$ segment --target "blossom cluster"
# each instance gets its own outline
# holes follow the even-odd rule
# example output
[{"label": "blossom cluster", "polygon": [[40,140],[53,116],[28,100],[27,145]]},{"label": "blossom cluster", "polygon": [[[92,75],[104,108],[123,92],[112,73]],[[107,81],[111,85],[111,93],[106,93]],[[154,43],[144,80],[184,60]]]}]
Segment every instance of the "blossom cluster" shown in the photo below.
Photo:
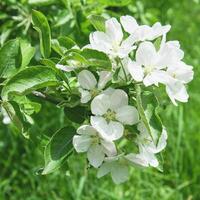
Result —
[{"label": "blossom cluster", "polygon": [[[129,16],[121,16],[119,21],[115,18],[111,18],[105,21],[105,31],[96,31],[90,34],[89,39],[90,43],[83,48],[90,48],[106,54],[112,62],[112,70],[108,71],[98,70],[94,73],[88,69],[82,69],[77,76],[79,87],[79,91],[81,95],[80,100],[82,104],[88,104],[91,111],[91,115],[89,120],[90,124],[84,124],[79,127],[76,134],[73,138],[73,146],[78,153],[87,153],[87,158],[90,165],[97,169],[97,177],[99,178],[109,173],[115,183],[121,183],[128,179],[129,166],[154,167],[159,168],[159,161],[156,154],[160,152],[166,147],[167,139],[167,133],[166,129],[163,125],[160,134],[155,135],[151,135],[147,126],[140,113],[139,108],[131,99],[133,99],[127,89],[132,85],[129,83],[138,84],[145,88],[163,85],[165,86],[167,94],[174,105],[177,105],[177,101],[182,102],[187,102],[189,97],[185,85],[193,79],[193,71],[192,67],[183,62],[184,53],[181,49],[178,41],[167,41],[166,36],[172,26],[168,25],[162,25],[158,22],[152,26],[144,25],[139,25],[133,17]],[[125,89],[113,83],[113,76],[118,69],[119,71],[119,79],[125,82]],[[120,142],[124,140],[129,140],[131,144],[128,149],[122,147]],[[135,132],[127,127],[136,127]],[[75,69],[72,67],[64,70],[69,71]],[[56,66],[61,69],[64,66]]]}]

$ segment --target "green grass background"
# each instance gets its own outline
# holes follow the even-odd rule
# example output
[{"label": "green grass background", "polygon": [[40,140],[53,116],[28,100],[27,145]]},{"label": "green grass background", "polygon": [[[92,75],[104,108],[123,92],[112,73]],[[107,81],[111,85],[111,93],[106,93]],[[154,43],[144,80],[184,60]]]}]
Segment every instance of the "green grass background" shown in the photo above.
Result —
[{"label": "green grass background", "polygon": [[[169,132],[168,146],[163,154],[164,162],[164,172],[161,173],[153,169],[145,169],[143,170],[135,168],[131,170],[129,182],[119,185],[114,185],[109,175],[99,180],[95,176],[96,172],[92,169],[87,170],[87,165],[85,162],[85,157],[80,155],[72,156],[69,162],[69,166],[63,166],[61,170],[53,174],[46,176],[37,175],[37,171],[43,164],[43,152],[46,139],[65,123],[64,119],[63,112],[56,108],[50,104],[45,104],[39,114],[34,117],[38,124],[32,130],[33,136],[31,140],[26,140],[22,135],[18,134],[12,129],[0,124],[0,200],[91,200],[95,199],[100,200],[114,199],[119,200],[200,200],[200,72],[200,4],[199,0],[151,0],[138,0],[132,1],[126,0],[122,1],[116,6],[116,1],[108,1],[104,0],[96,1],[90,0],[81,2],[92,6],[87,10],[80,5],[80,0],[72,1],[77,24],[75,31],[70,31],[69,36],[79,39],[81,44],[86,44],[88,39],[88,34],[90,30],[86,28],[88,24],[86,17],[87,14],[104,12],[117,17],[122,14],[129,14],[135,16],[141,23],[152,24],[157,21],[161,21],[164,24],[168,23],[173,26],[167,39],[176,39],[180,41],[182,48],[185,52],[185,61],[189,64],[193,65],[195,74],[194,79],[189,85],[188,89],[190,96],[188,104],[181,104],[177,107],[169,106],[163,114],[163,118]],[[40,7],[36,5],[31,6],[25,1],[20,1],[22,5],[40,10],[47,13],[51,22],[51,17],[55,11],[54,6],[57,10],[64,8],[57,6],[56,2]],[[15,5],[17,1],[3,0],[4,6],[11,6]],[[13,38],[19,35],[23,35],[20,28],[16,32],[11,33],[9,37]],[[53,35],[62,34],[54,27],[52,27]],[[12,10],[7,7],[9,16]],[[68,22],[62,26],[68,27]],[[28,34],[22,37],[29,37]],[[12,30],[12,25],[8,27]],[[115,2],[114,6],[110,3]],[[31,29],[28,33],[32,34]]]}]

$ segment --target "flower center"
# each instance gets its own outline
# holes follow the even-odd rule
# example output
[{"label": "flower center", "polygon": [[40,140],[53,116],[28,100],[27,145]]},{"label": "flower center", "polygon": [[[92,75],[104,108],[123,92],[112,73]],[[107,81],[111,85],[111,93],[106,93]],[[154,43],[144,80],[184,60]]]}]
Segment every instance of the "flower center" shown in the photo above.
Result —
[{"label": "flower center", "polygon": [[119,44],[117,42],[113,42],[112,44],[113,52],[117,53],[119,49]]},{"label": "flower center", "polygon": [[95,88],[96,89],[91,90],[90,93],[92,97],[93,98],[98,95],[100,91],[99,90]]},{"label": "flower center", "polygon": [[116,114],[113,110],[112,112],[110,109],[104,114],[104,117],[108,122],[111,121],[115,120],[116,116]]},{"label": "flower center", "polygon": [[144,69],[144,74],[145,76],[149,74],[153,71],[154,67],[152,66],[145,66]]}]

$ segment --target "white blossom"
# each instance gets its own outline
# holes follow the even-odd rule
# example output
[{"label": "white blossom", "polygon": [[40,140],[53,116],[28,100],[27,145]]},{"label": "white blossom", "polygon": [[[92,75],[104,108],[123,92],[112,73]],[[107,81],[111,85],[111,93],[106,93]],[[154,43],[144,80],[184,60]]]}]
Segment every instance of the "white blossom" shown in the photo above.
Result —
[{"label": "white blossom", "polygon": [[81,103],[86,103],[92,99],[92,97],[96,96],[96,95],[102,91],[102,90],[106,85],[109,80],[110,82],[111,76],[111,72],[105,71],[101,71],[99,74],[99,78],[98,83],[95,77],[90,71],[86,70],[82,70],[78,75],[78,81],[80,86],[79,91],[81,94]]},{"label": "white blossom", "polygon": [[93,115],[95,115],[96,116],[91,116],[91,122],[92,126],[96,128],[103,138],[110,141],[116,140],[122,137],[124,131],[124,127],[123,124],[126,125],[131,125],[135,124],[139,121],[139,117],[137,109],[133,106],[128,105],[128,96],[123,90],[119,89],[111,89],[110,87],[110,89],[99,95],[94,98],[91,103],[91,110]]},{"label": "white blossom", "polygon": [[105,53],[111,56],[112,57],[118,57],[122,58],[127,57],[130,52],[134,49],[137,48],[133,45],[134,43],[134,41],[131,36],[123,40],[123,33],[122,28],[119,22],[114,18],[109,18],[105,23],[105,32],[96,31],[96,32],[91,33],[89,38],[90,42],[90,45],[87,45],[87,48],[91,48]]},{"label": "white blossom", "polygon": [[155,154],[156,154],[162,151],[166,146],[167,142],[166,143],[167,137],[167,133],[165,128],[163,127],[162,133],[161,134],[158,140],[157,144],[155,144],[156,142],[152,139],[143,123],[139,123],[138,125],[138,129],[140,132],[140,133],[137,138],[136,143],[138,144],[139,150],[139,154],[137,154],[131,153],[125,156],[126,158],[127,159],[135,164],[140,165],[146,167],[150,166],[154,167],[158,167],[159,163],[157,159]]},{"label": "white blossom", "polygon": [[82,125],[82,126],[78,128],[77,133],[79,135],[75,135],[73,138],[73,145],[75,149],[78,153],[85,152],[87,152],[87,157],[91,165],[96,168],[100,166],[102,163],[105,157],[105,155],[109,156],[113,156],[116,155],[116,148],[114,143],[110,141],[107,141],[100,137],[100,135],[97,131],[96,129],[89,125]]},{"label": "white blossom", "polygon": [[3,124],[6,124],[7,125],[11,123],[11,120],[6,111],[2,108],[1,107],[1,111],[3,116],[3,121],[2,119]]},{"label": "white blossom", "polygon": [[108,174],[109,172],[111,175],[112,179],[115,184],[119,184],[124,182],[128,180],[129,177],[128,164],[124,158],[123,159],[123,155],[118,155],[120,156],[109,157],[105,158],[104,162],[100,167],[98,170],[97,175],[98,178],[100,178]]},{"label": "white blossom", "polygon": [[164,35],[170,30],[171,26],[169,25],[162,26],[159,22],[156,23],[151,27],[147,25],[138,25],[138,24],[134,17],[127,15],[125,16],[121,16],[120,21],[125,31],[132,35],[133,39],[134,37],[135,42],[147,40],[153,40],[160,36]]}]

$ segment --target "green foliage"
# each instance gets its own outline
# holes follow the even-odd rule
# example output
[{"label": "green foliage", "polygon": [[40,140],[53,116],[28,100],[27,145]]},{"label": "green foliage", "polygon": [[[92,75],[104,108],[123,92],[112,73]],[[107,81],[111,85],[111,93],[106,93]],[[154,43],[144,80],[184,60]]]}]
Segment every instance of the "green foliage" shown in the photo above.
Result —
[{"label": "green foliage", "polygon": [[[0,151],[1,159],[0,164],[1,168],[0,183],[0,199],[10,199],[41,200],[45,198],[50,199],[130,199],[141,200],[162,199],[166,200],[199,199],[199,160],[198,155],[200,142],[199,131],[199,98],[199,67],[200,41],[199,19],[200,7],[198,1],[194,0],[172,1],[127,0],[123,1],[103,0],[72,1],[36,0],[6,0],[0,2],[0,79],[2,94],[5,101],[0,104],[11,117],[13,124],[6,126],[0,123]],[[49,163],[53,163],[47,171],[59,168],[61,163],[63,172],[56,173],[56,171],[48,176],[36,176],[35,172],[43,165],[43,156],[44,146],[52,146],[49,141],[53,138],[52,134],[68,124],[73,124],[78,117],[73,116],[74,109],[70,110],[71,103],[69,99],[70,90],[66,84],[70,79],[71,73],[64,74],[55,68],[55,64],[63,57],[63,65],[73,60],[78,61],[84,58],[85,65],[93,67],[96,63],[100,67],[105,66],[110,68],[110,64],[105,55],[97,55],[95,60],[90,60],[95,55],[87,50],[74,50],[75,54],[67,51],[74,45],[73,40],[78,41],[78,46],[82,47],[88,43],[88,34],[95,29],[102,30],[102,19],[98,19],[100,15],[107,17],[111,16],[118,17],[124,14],[131,14],[144,24],[152,24],[158,20],[164,24],[171,23],[172,29],[168,39],[178,39],[186,53],[186,61],[194,66],[195,76],[194,80],[189,86],[191,99],[187,105],[181,105],[178,109],[170,105],[164,113],[163,119],[169,126],[169,143],[167,151],[163,155],[166,161],[163,166],[164,174],[150,169],[141,171],[132,169],[130,181],[122,186],[114,186],[108,178],[97,180],[92,170],[83,170],[81,166],[88,167],[81,156],[69,158],[69,169],[65,164],[64,154],[67,155],[67,147],[59,148],[58,159],[52,159],[51,148],[46,148],[49,152]],[[40,60],[40,54],[38,50],[38,34],[30,27],[32,8],[40,11],[33,11],[33,19],[35,16],[35,25],[40,37],[40,51],[43,57],[47,58],[40,62],[47,66],[27,67],[27,65],[34,66]],[[59,138],[72,137],[73,131],[69,132],[63,128],[55,139],[54,145],[66,143]],[[50,103],[45,102],[31,93],[38,89]],[[57,51],[51,49],[52,37],[58,40],[59,56]],[[58,82],[57,77],[64,82],[62,87],[58,86],[54,91],[49,92],[49,87],[57,86]],[[67,105],[67,109],[59,110],[57,101],[63,105]],[[27,129],[30,140],[26,141],[19,133],[24,133],[27,137]],[[92,13],[94,23],[86,18]],[[26,74],[26,78],[21,80],[22,74]],[[55,91],[63,89],[60,95]],[[16,93],[28,95],[24,96],[15,95]],[[73,95],[77,95],[72,86]],[[35,82],[30,81],[33,77],[35,77]],[[13,101],[7,101],[9,96]],[[30,120],[33,124],[30,129]],[[83,116],[80,111],[80,119]],[[160,90],[158,95],[162,96]],[[20,37],[24,39],[14,39]],[[70,173],[66,170],[70,169]],[[94,20],[95,15],[97,20]],[[33,120],[30,119],[30,114]]]},{"label": "green foliage", "polygon": [[2,78],[6,78],[10,77],[18,71],[21,65],[21,57],[20,44],[20,40],[18,39],[14,39],[16,40],[11,40],[6,43],[0,50],[0,77]]},{"label": "green foliage", "polygon": [[39,34],[40,40],[40,49],[41,53],[44,58],[48,58],[50,56],[51,50],[51,33],[50,28],[48,22],[46,18],[41,12],[34,10],[33,9],[32,15],[32,19],[34,27]]},{"label": "green foliage", "polygon": [[45,162],[45,166],[42,172],[43,175],[51,173],[60,168],[62,164],[66,161],[66,159],[72,151],[73,150],[72,139],[76,132],[75,128],[68,126],[69,127],[65,127],[57,131],[51,138],[45,148],[44,155]]},{"label": "green foliage", "polygon": [[35,90],[49,86],[53,86],[58,85],[58,82],[55,75],[55,72],[50,68],[42,66],[36,66],[32,67],[29,67],[21,71],[10,79],[6,84],[3,89],[1,95],[3,100],[5,101],[9,99],[9,95],[10,93],[14,94],[25,95],[30,93]]}]

